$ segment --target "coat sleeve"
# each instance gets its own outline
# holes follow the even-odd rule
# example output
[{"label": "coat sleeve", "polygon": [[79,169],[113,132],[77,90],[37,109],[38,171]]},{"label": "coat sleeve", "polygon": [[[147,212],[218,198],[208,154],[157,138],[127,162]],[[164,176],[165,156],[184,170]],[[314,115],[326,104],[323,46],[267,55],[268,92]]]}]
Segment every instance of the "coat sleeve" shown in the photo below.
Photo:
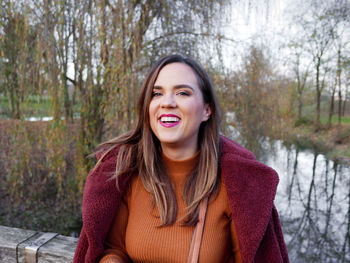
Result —
[{"label": "coat sleeve", "polygon": [[276,208],[273,206],[270,220],[267,226],[262,242],[261,242],[254,259],[254,263],[289,263],[288,254],[283,235],[280,222]]},{"label": "coat sleeve", "polygon": [[273,206],[272,216],[273,222],[274,220],[275,231],[279,246],[281,253],[281,257],[282,255],[283,262],[289,262],[288,253],[286,245],[284,239],[284,237],[280,222],[277,210],[275,206]]},{"label": "coat sleeve", "polygon": [[118,191],[116,185],[115,180],[111,180],[115,167],[117,153],[115,151],[111,151],[103,159],[96,169],[91,170],[86,180],[84,188],[82,211],[83,226],[81,231],[74,258],[73,263],[96,263],[104,251],[104,241],[119,205],[128,179],[128,176],[121,178],[120,183],[122,191]]},{"label": "coat sleeve", "polygon": [[128,216],[129,212],[128,210],[127,201],[123,198],[122,202],[114,219],[106,239],[104,243],[105,250],[101,259],[99,263],[112,263],[110,262],[126,263],[131,262],[127,254],[125,244],[126,228],[128,221]]},{"label": "coat sleeve", "polygon": [[74,256],[73,261],[73,263],[85,262],[85,254],[87,250],[88,246],[88,242],[87,237],[84,228],[84,226],[81,230],[78,242]]}]

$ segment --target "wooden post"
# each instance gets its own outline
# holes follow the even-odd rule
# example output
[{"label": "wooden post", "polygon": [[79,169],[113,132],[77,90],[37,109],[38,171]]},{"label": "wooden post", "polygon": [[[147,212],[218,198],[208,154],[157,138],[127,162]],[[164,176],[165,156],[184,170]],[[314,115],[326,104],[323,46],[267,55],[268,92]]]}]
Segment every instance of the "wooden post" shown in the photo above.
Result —
[{"label": "wooden post", "polygon": [[[71,237],[59,235],[51,235],[47,233],[32,231],[34,230],[26,230],[17,228],[13,228],[4,226],[0,226],[0,262],[13,263],[21,262],[26,263],[36,262],[41,263],[55,263],[72,262],[78,239]],[[36,256],[35,255],[35,249],[37,249]],[[32,255],[34,250],[34,256]]]}]

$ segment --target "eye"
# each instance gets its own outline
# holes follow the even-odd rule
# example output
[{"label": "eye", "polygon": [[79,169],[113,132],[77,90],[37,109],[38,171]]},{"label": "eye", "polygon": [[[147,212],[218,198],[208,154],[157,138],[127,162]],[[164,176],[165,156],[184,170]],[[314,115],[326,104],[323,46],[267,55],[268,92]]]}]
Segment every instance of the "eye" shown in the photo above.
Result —
[{"label": "eye", "polygon": [[186,91],[180,91],[176,94],[183,96],[190,96],[191,95],[190,92]]},{"label": "eye", "polygon": [[152,98],[155,97],[157,97],[161,95],[161,93],[157,91],[153,91],[152,94]]}]

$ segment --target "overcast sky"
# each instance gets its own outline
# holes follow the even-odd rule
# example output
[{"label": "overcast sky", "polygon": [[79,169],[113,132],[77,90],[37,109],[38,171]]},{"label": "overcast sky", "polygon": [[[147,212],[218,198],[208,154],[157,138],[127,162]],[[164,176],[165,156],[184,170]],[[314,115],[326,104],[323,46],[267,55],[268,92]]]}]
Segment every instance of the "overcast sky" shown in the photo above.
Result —
[{"label": "overcast sky", "polygon": [[225,65],[229,67],[236,68],[241,61],[242,56],[249,46],[253,43],[266,45],[273,53],[274,57],[279,58],[279,52],[284,52],[279,49],[284,37],[284,32],[288,29],[289,19],[289,10],[293,9],[292,7],[293,1],[289,0],[255,0],[250,7],[248,1],[240,1],[240,3],[233,5],[230,15],[230,19],[223,30],[227,36],[235,40],[235,42],[227,42],[225,50],[226,55],[223,56]]}]

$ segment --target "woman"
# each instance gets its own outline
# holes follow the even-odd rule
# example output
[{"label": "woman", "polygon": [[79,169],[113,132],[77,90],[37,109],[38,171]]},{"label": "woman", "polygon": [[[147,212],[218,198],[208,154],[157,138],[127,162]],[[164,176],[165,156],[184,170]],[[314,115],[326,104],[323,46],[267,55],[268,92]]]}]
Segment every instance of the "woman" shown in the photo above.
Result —
[{"label": "woman", "polygon": [[273,203],[279,178],[274,170],[256,161],[253,154],[227,138],[219,135],[219,113],[218,104],[210,78],[201,66],[191,59],[176,55],[170,55],[159,60],[149,73],[142,87],[138,104],[138,121],[136,129],[101,145],[97,151],[98,162],[87,178],[83,200],[83,226],[73,262],[189,262],[190,258],[203,262],[288,262],[288,256],[276,209]]}]

